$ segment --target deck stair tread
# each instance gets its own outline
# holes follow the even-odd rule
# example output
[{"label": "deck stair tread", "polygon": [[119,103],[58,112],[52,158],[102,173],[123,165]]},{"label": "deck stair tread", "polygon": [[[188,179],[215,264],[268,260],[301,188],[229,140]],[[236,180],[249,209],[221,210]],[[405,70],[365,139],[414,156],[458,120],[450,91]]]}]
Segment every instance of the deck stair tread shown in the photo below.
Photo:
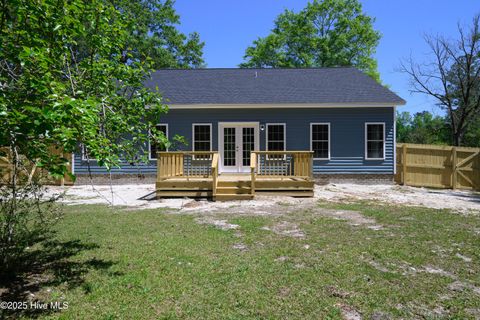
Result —
[{"label": "deck stair tread", "polygon": [[250,194],[221,194],[217,193],[214,200],[219,201],[240,200],[249,200],[253,199],[254,196]]}]

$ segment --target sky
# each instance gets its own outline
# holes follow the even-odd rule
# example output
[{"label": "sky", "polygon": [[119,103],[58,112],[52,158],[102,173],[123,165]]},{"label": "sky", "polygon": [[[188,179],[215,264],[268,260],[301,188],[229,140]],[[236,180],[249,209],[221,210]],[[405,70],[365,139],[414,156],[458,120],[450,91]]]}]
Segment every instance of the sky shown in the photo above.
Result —
[{"label": "sky", "polygon": [[[434,104],[433,100],[422,94],[410,94],[411,87],[408,76],[398,71],[401,60],[412,56],[414,60],[421,62],[428,59],[428,48],[423,39],[424,34],[440,34],[454,39],[458,36],[457,23],[468,25],[475,14],[480,13],[480,0],[361,0],[364,12],[375,19],[374,28],[383,34],[375,55],[382,82],[408,102],[399,111],[408,111],[412,113],[426,110],[438,114],[442,113]],[[273,20],[286,9],[298,11],[306,6],[308,0],[204,0],[200,1],[184,0],[176,0],[175,8],[181,19],[180,30],[185,33],[196,31],[205,43],[204,56],[207,67],[236,67],[242,62],[245,50],[255,39],[268,35],[273,27]]]}]

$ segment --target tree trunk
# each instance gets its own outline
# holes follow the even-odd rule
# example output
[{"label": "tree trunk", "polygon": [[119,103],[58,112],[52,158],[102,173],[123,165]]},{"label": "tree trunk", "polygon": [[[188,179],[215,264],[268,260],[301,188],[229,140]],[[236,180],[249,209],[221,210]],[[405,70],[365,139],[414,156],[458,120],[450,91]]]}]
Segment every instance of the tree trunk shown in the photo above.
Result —
[{"label": "tree trunk", "polygon": [[453,133],[453,145],[458,147],[459,145],[460,147],[463,139],[463,133],[462,131],[458,131]]}]

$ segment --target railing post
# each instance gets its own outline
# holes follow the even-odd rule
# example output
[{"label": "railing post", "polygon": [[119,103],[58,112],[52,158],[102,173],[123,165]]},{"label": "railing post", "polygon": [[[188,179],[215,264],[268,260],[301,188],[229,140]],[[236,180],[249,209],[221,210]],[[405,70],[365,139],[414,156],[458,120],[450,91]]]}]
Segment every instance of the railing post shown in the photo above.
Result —
[{"label": "railing post", "polygon": [[257,157],[255,152],[251,152],[250,162],[251,174],[251,195],[254,196],[255,194],[255,183],[256,175],[255,170],[256,172],[256,167]]},{"label": "railing post", "polygon": [[311,151],[309,154],[309,164],[310,168],[309,173],[311,179],[315,178],[314,177],[313,168],[313,154]]},{"label": "railing post", "polygon": [[218,153],[214,153],[212,157],[212,162],[211,166],[212,172],[212,193],[214,200],[216,196],[217,185],[218,177],[218,162],[219,157]]}]

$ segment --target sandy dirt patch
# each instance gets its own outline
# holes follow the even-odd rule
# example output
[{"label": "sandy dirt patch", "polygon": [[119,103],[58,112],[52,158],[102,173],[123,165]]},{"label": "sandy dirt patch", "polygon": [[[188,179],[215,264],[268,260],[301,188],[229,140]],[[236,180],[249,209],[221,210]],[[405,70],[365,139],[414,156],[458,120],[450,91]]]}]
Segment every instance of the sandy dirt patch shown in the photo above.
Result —
[{"label": "sandy dirt patch", "polygon": [[260,228],[263,230],[271,231],[278,235],[286,236],[296,238],[303,238],[305,237],[305,233],[297,226],[299,225],[286,221],[282,221],[272,226],[267,226]]},{"label": "sandy dirt patch", "polygon": [[393,204],[399,204],[417,206],[422,206],[437,209],[450,209],[458,212],[467,213],[480,213],[480,193],[476,192],[455,190],[446,190],[422,188],[394,185],[369,185],[347,184],[330,184],[322,186],[315,186],[315,198],[333,201],[366,200],[375,201]]},{"label": "sandy dirt patch", "polygon": [[[207,212],[224,211],[235,214],[250,214],[271,216],[276,215],[281,215],[293,208],[298,209],[309,207],[322,200],[338,202],[344,202],[362,200],[373,201],[391,204],[398,204],[416,206],[423,206],[438,209],[449,209],[463,213],[480,213],[480,193],[475,192],[452,190],[439,190],[391,185],[330,184],[322,186],[315,186],[314,198],[300,198],[265,196],[258,196],[253,200],[243,201],[213,202],[205,200],[194,200],[185,198],[153,200],[154,184],[149,184],[130,185],[96,186],[85,185],[69,187],[49,187],[50,193],[56,193],[65,192],[64,202],[68,204],[110,204],[138,209],[170,208],[186,212]],[[339,219],[343,213],[338,212]]]}]

